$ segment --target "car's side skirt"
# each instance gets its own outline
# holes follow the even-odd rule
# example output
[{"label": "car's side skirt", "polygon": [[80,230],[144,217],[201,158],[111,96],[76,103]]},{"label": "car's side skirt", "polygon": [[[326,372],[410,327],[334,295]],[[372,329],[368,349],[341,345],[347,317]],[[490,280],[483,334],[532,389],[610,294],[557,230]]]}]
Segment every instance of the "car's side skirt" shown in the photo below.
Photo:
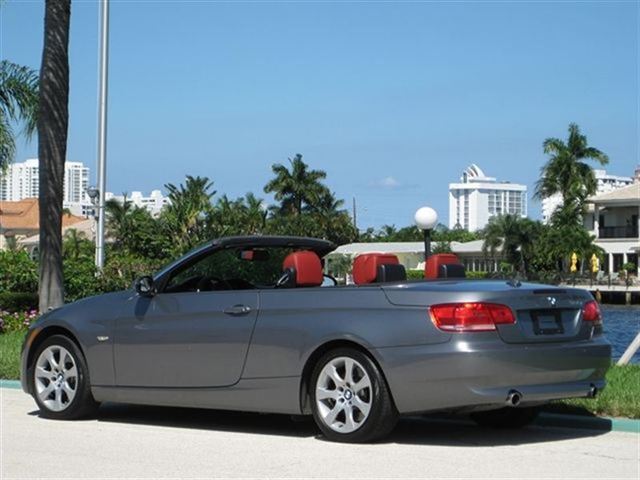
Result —
[{"label": "car's side skirt", "polygon": [[294,414],[301,414],[299,397],[300,377],[286,377],[250,379],[242,379],[236,384],[230,387],[212,388],[153,388],[92,386],[92,393],[95,399],[100,402],[114,402],[149,405],[204,408],[271,413]]}]

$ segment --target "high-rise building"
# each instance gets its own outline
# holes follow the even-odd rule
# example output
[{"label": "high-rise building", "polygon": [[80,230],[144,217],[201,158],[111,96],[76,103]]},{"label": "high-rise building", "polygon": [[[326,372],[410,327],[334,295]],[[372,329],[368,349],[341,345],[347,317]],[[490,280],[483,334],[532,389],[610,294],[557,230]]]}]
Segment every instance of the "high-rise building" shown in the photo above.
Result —
[{"label": "high-rise building", "polygon": [[[126,196],[126,200],[136,206],[148,210],[153,216],[157,216],[159,214],[163,207],[169,204],[169,198],[163,195],[160,190],[153,190],[148,197],[143,196],[142,192],[138,191],[134,191],[129,195]],[[125,200],[125,195],[115,195],[111,192],[106,192],[106,200],[114,199],[115,200],[122,204]]]},{"label": "high-rise building", "polygon": [[527,214],[527,186],[503,181],[499,182],[496,178],[486,176],[478,165],[472,164],[464,171],[459,183],[453,183],[449,185],[449,228],[461,228],[471,231],[476,231],[485,227],[493,217],[506,214],[513,214],[525,218]]},{"label": "high-rise building", "polygon": [[[606,170],[600,169],[593,169],[597,184],[595,195],[600,195],[629,185],[633,183],[633,177],[621,176],[607,174]],[[563,196],[559,193],[542,199],[542,219],[544,223],[548,223],[555,209],[563,203]]]},{"label": "high-rise building", "polygon": [[[29,198],[37,198],[39,194],[39,159],[29,159],[24,162],[9,164],[5,172],[0,172],[0,201],[18,201]],[[86,193],[88,187],[89,177],[89,168],[84,166],[82,162],[65,162],[64,171],[63,204],[64,208],[69,208],[73,213],[82,212],[82,205],[91,205]]]}]

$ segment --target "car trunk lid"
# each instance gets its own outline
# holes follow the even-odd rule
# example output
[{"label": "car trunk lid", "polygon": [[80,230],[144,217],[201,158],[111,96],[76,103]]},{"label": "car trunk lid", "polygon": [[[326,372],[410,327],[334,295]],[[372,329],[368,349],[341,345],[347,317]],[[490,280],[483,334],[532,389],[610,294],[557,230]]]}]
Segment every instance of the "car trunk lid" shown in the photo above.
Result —
[{"label": "car trunk lid", "polygon": [[593,333],[593,324],[582,321],[582,309],[584,304],[593,298],[584,290],[569,288],[561,288],[536,284],[522,284],[500,281],[484,281],[459,280],[455,281],[429,281],[383,286],[383,290],[391,303],[399,305],[423,305],[427,307],[434,304],[463,302],[488,302],[508,305],[517,317],[514,324],[496,326],[497,333],[505,343],[537,343],[573,341],[589,339]]}]

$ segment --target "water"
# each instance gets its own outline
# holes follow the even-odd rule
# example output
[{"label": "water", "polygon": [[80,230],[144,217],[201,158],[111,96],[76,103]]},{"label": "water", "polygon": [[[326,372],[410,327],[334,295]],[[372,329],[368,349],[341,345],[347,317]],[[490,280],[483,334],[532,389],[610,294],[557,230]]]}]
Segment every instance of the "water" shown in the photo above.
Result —
[{"label": "water", "polygon": [[[621,356],[640,330],[640,308],[636,307],[601,305],[603,315],[604,333],[608,340],[612,345],[612,358],[617,361]],[[640,365],[640,349],[629,362]]]}]

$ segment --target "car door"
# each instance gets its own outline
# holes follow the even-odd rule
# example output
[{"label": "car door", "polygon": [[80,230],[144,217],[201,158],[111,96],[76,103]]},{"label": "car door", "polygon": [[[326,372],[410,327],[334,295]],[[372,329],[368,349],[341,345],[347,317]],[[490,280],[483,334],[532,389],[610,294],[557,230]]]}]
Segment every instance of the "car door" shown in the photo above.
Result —
[{"label": "car door", "polygon": [[[172,274],[175,281],[168,280],[168,287],[151,297],[135,295],[129,300],[129,304],[116,320],[114,348],[115,378],[118,386],[184,388],[191,387],[217,387],[235,384],[241,376],[251,335],[257,318],[258,302],[258,290],[240,287],[210,291],[203,290],[204,285],[224,279],[219,272],[220,266],[206,257],[194,264],[179,268]],[[225,258],[225,265],[232,271],[238,269]]]},{"label": "car door", "polygon": [[251,334],[257,317],[257,294],[254,290],[241,291],[162,293],[151,298],[136,296],[131,299],[132,305],[131,314],[122,316],[116,320],[114,355],[115,363],[116,384],[120,386],[161,387],[215,387],[232,385],[238,381],[242,372]]}]

